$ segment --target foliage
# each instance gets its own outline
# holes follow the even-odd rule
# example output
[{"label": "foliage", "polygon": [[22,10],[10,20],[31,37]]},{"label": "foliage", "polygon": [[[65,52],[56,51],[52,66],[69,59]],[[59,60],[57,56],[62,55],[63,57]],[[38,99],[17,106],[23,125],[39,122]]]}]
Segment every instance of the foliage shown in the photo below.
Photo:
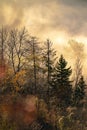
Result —
[{"label": "foliage", "polygon": [[16,73],[14,77],[13,75],[12,82],[14,85],[14,89],[16,92],[20,91],[21,87],[22,88],[26,81],[25,78],[25,72],[26,74],[25,70],[21,70],[21,71]]},{"label": "foliage", "polygon": [[[17,130],[17,126],[20,130],[25,129],[32,130],[28,121],[33,120],[39,128],[38,121],[42,121],[46,125],[47,123],[55,127],[53,130],[86,130],[87,118],[87,102],[86,87],[86,83],[84,80],[84,76],[82,76],[82,61],[81,57],[84,58],[81,52],[84,52],[84,47],[82,43],[81,45],[78,43],[73,41],[70,43],[73,53],[76,57],[76,63],[75,70],[73,70],[74,74],[73,82],[75,87],[72,90],[72,84],[71,77],[72,71],[71,67],[68,67],[68,64],[62,54],[57,63],[56,52],[53,48],[51,40],[47,40],[45,44],[41,43],[40,45],[38,39],[35,37],[30,36],[25,28],[21,30],[15,29],[5,31],[2,27],[0,30],[0,130]],[[6,108],[5,105],[2,111],[2,109],[4,102],[8,104]],[[27,95],[32,94],[34,95],[27,98]],[[15,104],[18,99],[18,104]],[[15,119],[13,122],[13,117]],[[4,114],[3,112],[4,109]]]},{"label": "foliage", "polygon": [[86,85],[84,79],[84,77],[82,75],[81,78],[80,78],[78,83],[74,91],[73,98],[73,104],[77,106],[80,105],[81,105],[81,101],[84,99],[85,95],[85,89]]},{"label": "foliage", "polygon": [[72,93],[72,88],[71,81],[69,79],[72,72],[71,67],[67,68],[67,63],[65,59],[64,60],[63,56],[62,54],[60,58],[59,59],[59,63],[58,61],[55,67],[55,71],[53,75],[53,77],[51,83],[53,90],[57,97],[58,101],[58,106],[62,107],[66,107],[70,105]]}]

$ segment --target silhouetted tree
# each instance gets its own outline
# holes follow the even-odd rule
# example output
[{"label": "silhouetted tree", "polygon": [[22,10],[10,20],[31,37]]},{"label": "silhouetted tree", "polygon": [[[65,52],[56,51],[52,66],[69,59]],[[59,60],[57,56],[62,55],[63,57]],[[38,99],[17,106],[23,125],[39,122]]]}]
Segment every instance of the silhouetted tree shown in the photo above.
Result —
[{"label": "silhouetted tree", "polygon": [[53,45],[51,41],[48,39],[46,43],[45,41],[44,47],[43,58],[44,62],[43,60],[44,64],[44,68],[42,68],[46,71],[43,73],[45,73],[47,81],[46,84],[48,84],[47,87],[48,85],[47,92],[47,96],[49,101],[50,87],[50,83],[53,71],[54,71],[54,66],[56,59],[56,52],[53,48],[52,45]]},{"label": "silhouetted tree", "polygon": [[72,92],[72,87],[71,83],[72,83],[69,78],[70,78],[70,76],[72,72],[71,67],[68,67],[67,69],[67,63],[63,56],[64,55],[61,55],[58,62],[57,63],[55,67],[55,71],[53,75],[53,77],[51,83],[53,90],[55,93],[57,98],[58,104],[60,107],[65,107],[69,106],[71,102]]},{"label": "silhouetted tree", "polygon": [[38,39],[35,37],[31,37],[29,41],[28,42],[29,48],[29,52],[27,56],[28,65],[27,70],[28,68],[28,74],[29,78],[33,81],[29,81],[32,82],[33,93],[36,94],[37,92],[38,87],[37,89],[38,84],[39,80],[38,82],[39,78],[39,75],[41,63],[40,60],[41,62],[41,48],[39,44]]},{"label": "silhouetted tree", "polygon": [[[5,49],[6,45],[5,45],[7,40],[7,36],[8,34],[6,29],[2,27],[0,30],[0,61],[1,59],[0,63],[1,62],[3,62],[5,57],[4,58],[6,47]],[[4,63],[2,63],[2,64],[3,64]]]},{"label": "silhouetted tree", "polygon": [[85,90],[86,84],[84,80],[84,78],[85,77],[81,76],[77,85],[74,91],[73,100],[73,102],[75,106],[79,106],[82,102],[80,102],[84,99],[85,95]]}]

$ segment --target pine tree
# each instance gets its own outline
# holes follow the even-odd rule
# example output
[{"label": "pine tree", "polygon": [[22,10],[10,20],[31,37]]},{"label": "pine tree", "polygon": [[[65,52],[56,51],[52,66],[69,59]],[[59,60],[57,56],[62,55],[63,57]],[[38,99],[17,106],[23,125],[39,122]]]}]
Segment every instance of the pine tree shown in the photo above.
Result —
[{"label": "pine tree", "polygon": [[75,106],[77,106],[81,105],[81,101],[84,99],[85,93],[85,89],[86,83],[85,85],[84,77],[82,75],[81,78],[80,78],[78,83],[74,91],[73,102]]},{"label": "pine tree", "polygon": [[60,107],[66,107],[70,105],[72,93],[72,89],[71,80],[70,82],[69,78],[72,72],[71,67],[68,67],[67,69],[67,63],[63,56],[64,55],[61,55],[58,62],[57,63],[55,67],[55,73],[53,75],[52,82],[51,80],[51,85],[55,94],[57,98],[58,104]]}]

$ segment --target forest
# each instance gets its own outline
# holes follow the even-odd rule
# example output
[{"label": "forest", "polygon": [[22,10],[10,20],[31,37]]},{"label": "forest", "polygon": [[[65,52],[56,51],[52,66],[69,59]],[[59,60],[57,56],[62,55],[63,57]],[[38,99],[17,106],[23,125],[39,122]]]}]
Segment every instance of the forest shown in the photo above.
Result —
[{"label": "forest", "polygon": [[[0,30],[0,130],[87,130],[87,92],[86,87],[87,85],[86,76],[83,72],[83,65],[81,61],[81,56],[75,56],[76,61],[73,70],[73,61],[70,66],[64,55],[65,54],[58,55],[58,53],[53,46],[54,43],[51,42],[50,39],[45,39],[42,43],[36,36],[31,36],[29,32],[26,28],[18,29],[7,29],[3,27]],[[78,43],[78,46],[82,49],[84,43],[82,44]]]}]

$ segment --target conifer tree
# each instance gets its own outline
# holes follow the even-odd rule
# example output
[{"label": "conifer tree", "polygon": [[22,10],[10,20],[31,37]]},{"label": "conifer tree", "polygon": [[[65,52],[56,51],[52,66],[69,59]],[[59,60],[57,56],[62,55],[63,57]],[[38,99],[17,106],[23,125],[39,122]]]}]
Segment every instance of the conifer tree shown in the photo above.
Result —
[{"label": "conifer tree", "polygon": [[85,89],[86,83],[85,85],[84,77],[82,75],[81,78],[80,78],[78,83],[74,91],[73,102],[75,106],[76,106],[80,105],[82,100],[84,99],[85,93]]},{"label": "conifer tree", "polygon": [[68,67],[67,69],[67,63],[63,56],[64,55],[61,55],[58,62],[57,63],[55,67],[55,71],[52,78],[51,85],[53,89],[54,93],[55,94],[57,98],[58,104],[60,107],[66,107],[70,105],[72,94],[72,84],[71,86],[72,81],[69,80],[71,79],[69,79],[72,72],[71,67]]}]

